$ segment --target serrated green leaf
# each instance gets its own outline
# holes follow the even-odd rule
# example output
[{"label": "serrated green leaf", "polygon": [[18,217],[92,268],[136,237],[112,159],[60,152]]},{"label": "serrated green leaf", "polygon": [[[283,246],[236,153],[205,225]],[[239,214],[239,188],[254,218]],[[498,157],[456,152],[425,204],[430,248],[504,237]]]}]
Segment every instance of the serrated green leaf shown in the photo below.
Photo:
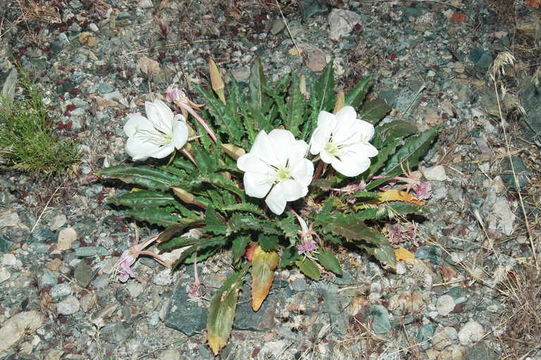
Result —
[{"label": "serrated green leaf", "polygon": [[173,213],[175,209],[170,207],[150,208],[149,206],[148,208],[136,209],[130,209],[125,211],[125,214],[137,220],[148,222],[148,223],[163,226],[167,226],[174,225],[180,222],[181,218]]},{"label": "serrated green leaf", "polygon": [[266,251],[276,250],[277,249],[279,244],[279,240],[277,236],[261,234],[258,238],[258,243],[263,250]]},{"label": "serrated green leaf", "polygon": [[403,173],[403,167],[406,168],[412,168],[416,166],[429,149],[437,134],[437,128],[435,127],[423,133],[408,138],[400,149],[390,158],[381,172],[386,176],[396,176]]},{"label": "serrated green leaf", "polygon": [[330,216],[320,217],[317,218],[318,224],[322,225],[325,232],[332,232],[333,234],[341,236],[345,238],[349,241],[361,240],[373,244],[378,244],[385,243],[386,239],[382,234],[369,228],[364,222],[357,217],[355,213],[351,214],[344,214],[338,213]]},{"label": "serrated green leaf", "polygon": [[378,174],[380,169],[385,165],[391,155],[394,154],[402,139],[394,139],[386,141],[386,145],[379,149],[377,156],[371,159],[371,164],[367,172],[367,178],[371,178],[374,175]]},{"label": "serrated green leaf", "polygon": [[98,172],[98,175],[106,177],[119,179],[126,183],[132,184],[144,187],[150,190],[168,190],[174,186],[179,186],[182,184],[182,180],[178,177],[167,172],[161,170],[145,167],[126,165],[120,165],[103,169]]},{"label": "serrated green leaf", "polygon": [[298,76],[295,76],[291,84],[289,91],[289,96],[287,102],[287,109],[288,115],[285,124],[285,128],[291,132],[297,138],[299,134],[299,127],[304,121],[304,97],[300,90],[300,81]]},{"label": "serrated green leaf", "polygon": [[203,229],[216,235],[224,235],[228,233],[228,228],[226,224],[222,221],[216,211],[213,207],[209,207],[205,212],[205,225]]},{"label": "serrated green leaf", "polygon": [[321,75],[317,80],[314,85],[313,92],[310,96],[316,99],[317,108],[316,111],[317,111],[316,116],[320,111],[325,110],[331,110],[334,105],[334,74],[333,65],[335,64],[331,60],[326,66]]},{"label": "serrated green leaf", "polygon": [[381,262],[390,266],[391,268],[396,269],[396,261],[395,252],[393,248],[388,244],[383,244],[376,246],[371,246],[367,244],[355,243],[356,246],[363,249],[373,256]]},{"label": "serrated green leaf", "polygon": [[295,216],[289,211],[286,216],[279,219],[276,223],[278,227],[282,230],[284,236],[289,239],[291,244],[295,243],[298,237],[298,233],[300,229],[299,225],[296,222]]},{"label": "serrated green leaf", "polygon": [[346,195],[346,197],[351,198],[373,199],[376,199],[380,196],[375,192],[365,191],[359,190],[361,191],[357,191],[351,194]]},{"label": "serrated green leaf", "polygon": [[323,249],[319,249],[317,253],[316,252],[316,257],[319,263],[326,269],[338,275],[342,275],[343,272],[337,259],[333,253],[327,250]]},{"label": "serrated green leaf", "polygon": [[279,235],[282,233],[280,231],[273,222],[269,221],[260,220],[253,216],[248,214],[234,214],[230,219],[228,223],[229,231],[231,233],[242,231],[254,231],[265,234],[270,235]]},{"label": "serrated green leaf", "polygon": [[265,214],[259,207],[254,204],[250,203],[237,203],[235,204],[227,205],[222,207],[219,209],[220,211],[229,212],[237,211],[242,212],[249,212],[258,215],[265,216]]},{"label": "serrated green leaf", "polygon": [[257,109],[261,109],[263,104],[265,100],[265,91],[266,81],[261,60],[258,56],[255,62],[251,69],[249,80],[249,85],[250,101],[253,108]]},{"label": "serrated green leaf", "polygon": [[413,123],[407,121],[399,120],[394,120],[394,121],[387,123],[377,127],[376,131],[383,140],[387,143],[387,141],[395,139],[404,138],[417,133],[419,128]]},{"label": "serrated green leaf", "polygon": [[164,231],[161,232],[156,240],[156,243],[161,244],[159,243],[164,243],[172,239],[172,238],[185,231],[186,228],[193,224],[187,223],[178,223],[180,224],[175,224],[167,227]]},{"label": "serrated green leaf", "polygon": [[244,254],[249,243],[250,243],[251,239],[250,237],[245,235],[241,235],[234,238],[232,242],[232,259],[235,264],[239,262]]},{"label": "serrated green leaf", "polygon": [[192,256],[196,253],[204,252],[210,250],[217,248],[221,248],[227,244],[228,240],[226,237],[219,236],[209,239],[202,239],[187,249],[183,251],[181,255],[175,262],[172,266],[173,269],[177,268],[181,264],[183,263]]},{"label": "serrated green leaf", "polygon": [[280,268],[283,268],[291,266],[296,260],[299,260],[299,256],[296,249],[292,246],[293,247],[286,248],[282,251],[280,259]]},{"label": "serrated green leaf", "polygon": [[372,76],[367,76],[362,79],[357,83],[356,87],[349,92],[346,96],[345,101],[345,105],[349,105],[355,108],[359,107],[363,103],[368,92],[372,85]]},{"label": "serrated green leaf", "polygon": [[295,261],[296,266],[298,267],[303,274],[312,279],[318,281],[320,280],[321,276],[320,270],[315,262],[307,258],[303,258],[305,259]]},{"label": "serrated green leaf", "polygon": [[224,283],[214,295],[210,305],[207,323],[207,339],[210,347],[216,356],[226,344],[231,332],[236,310],[237,303],[239,292],[244,280],[244,277],[248,270],[248,265],[245,265],[242,269],[228,277]]},{"label": "serrated green leaf", "polygon": [[177,202],[176,198],[172,195],[166,193],[149,191],[136,191],[134,192],[129,192],[115,198],[108,199],[108,202],[119,206],[125,206],[133,208],[150,207],[158,207],[162,206],[175,205]]},{"label": "serrated green leaf", "polygon": [[175,237],[169,240],[158,245],[158,249],[162,252],[166,252],[171,251],[176,249],[193,245],[198,243],[204,241],[203,239],[183,236],[178,236],[180,237]]},{"label": "serrated green leaf", "polygon": [[385,117],[392,109],[386,102],[379,98],[364,103],[359,112],[361,119],[369,121],[374,125],[375,125]]}]

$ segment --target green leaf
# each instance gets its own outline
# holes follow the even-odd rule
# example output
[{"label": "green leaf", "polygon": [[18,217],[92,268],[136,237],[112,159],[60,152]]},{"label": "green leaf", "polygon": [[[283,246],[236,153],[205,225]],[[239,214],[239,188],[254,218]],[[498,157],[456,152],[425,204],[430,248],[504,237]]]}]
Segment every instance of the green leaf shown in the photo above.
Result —
[{"label": "green leaf", "polygon": [[261,247],[264,251],[268,251],[275,250],[277,249],[279,244],[279,240],[277,236],[261,234],[258,238],[258,242]]},{"label": "green leaf", "polygon": [[316,257],[319,263],[326,269],[338,275],[342,275],[343,272],[337,259],[332,252],[329,251],[324,249],[319,249],[317,253],[316,252]]},{"label": "green leaf", "polygon": [[352,194],[346,195],[346,197],[351,198],[374,199],[376,199],[380,196],[375,192],[365,191],[357,191]]},{"label": "green leaf", "polygon": [[385,140],[385,143],[390,140],[402,138],[415,134],[418,130],[417,126],[413,123],[406,121],[400,120],[396,120],[377,127],[376,130],[380,137]]},{"label": "green leaf", "polygon": [[402,165],[405,169],[408,165],[411,168],[415,167],[419,162],[422,157],[426,154],[437,135],[437,128],[433,127],[432,129],[417,135],[415,135],[407,139],[404,144],[389,160],[381,173],[387,176],[396,176],[403,173]]},{"label": "green leaf", "polygon": [[297,221],[292,212],[288,212],[286,216],[279,219],[276,224],[282,231],[284,236],[289,239],[291,244],[295,243],[298,237],[298,233],[300,229],[299,225],[295,222]]},{"label": "green leaf", "polygon": [[310,95],[317,101],[317,109],[316,118],[318,113],[323,110],[331,110],[334,105],[334,96],[335,98],[334,89],[334,79],[333,60],[326,65],[326,66],[321,75],[316,82],[314,86],[313,93]]},{"label": "green leaf", "polygon": [[211,232],[217,235],[223,235],[227,234],[228,230],[227,226],[220,218],[216,211],[213,207],[209,207],[205,212],[205,222],[206,224],[203,230]]},{"label": "green leaf", "polygon": [[395,139],[391,140],[385,141],[386,145],[379,149],[377,156],[371,159],[371,164],[367,172],[367,178],[369,178],[376,174],[378,174],[379,170],[383,167],[391,155],[394,154],[401,141],[400,139]]},{"label": "green leaf", "polygon": [[190,246],[206,240],[198,238],[179,236],[181,237],[175,237],[158,245],[158,249],[162,252],[166,252],[174,250],[180,248]]},{"label": "green leaf", "polygon": [[316,263],[308,258],[303,258],[305,259],[295,261],[296,266],[298,267],[303,274],[312,279],[318,281],[320,280],[321,274],[319,269]]},{"label": "green leaf", "polygon": [[295,261],[299,259],[299,256],[296,249],[292,246],[284,249],[281,254],[280,261],[280,268],[285,268],[292,265]]},{"label": "green leaf", "polygon": [[259,233],[263,233],[269,235],[279,235],[282,233],[280,231],[272,221],[268,221],[260,220],[251,215],[247,214],[234,214],[230,219],[228,223],[229,231],[231,233],[235,233],[241,231],[254,231]]},{"label": "green leaf", "polygon": [[232,255],[233,263],[238,263],[241,259],[245,252],[247,247],[251,240],[250,236],[242,235],[234,238],[232,242]]},{"label": "green leaf", "polygon": [[375,125],[385,117],[392,109],[387,103],[379,98],[364,103],[359,112],[361,119],[369,121],[374,125]]},{"label": "green leaf", "polygon": [[366,96],[373,83],[372,76],[367,76],[359,81],[354,89],[351,90],[347,95],[345,99],[345,105],[350,105],[355,108],[359,107],[363,103]]},{"label": "green leaf", "polygon": [[120,165],[103,169],[98,172],[98,175],[111,178],[115,178],[123,181],[124,182],[144,187],[153,190],[168,190],[174,186],[181,186],[182,180],[178,177],[167,172],[152,168],[126,165]]},{"label": "green leaf", "polygon": [[390,266],[391,268],[396,269],[396,261],[395,252],[393,248],[388,244],[383,244],[376,246],[371,246],[367,244],[359,243],[355,243],[355,247],[356,246],[363,249],[373,256],[381,262]]},{"label": "green leaf", "polygon": [[218,210],[228,212],[249,212],[258,215],[265,216],[265,214],[259,207],[254,204],[250,203],[238,203],[234,204],[228,205],[222,207]]},{"label": "green leaf", "polygon": [[263,104],[265,100],[265,90],[266,81],[261,60],[258,56],[255,62],[251,69],[249,80],[249,90],[251,103],[253,108],[257,109],[261,109]]},{"label": "green leaf", "polygon": [[244,277],[248,270],[248,265],[245,265],[242,269],[229,276],[221,287],[214,295],[210,305],[207,323],[207,337],[209,345],[216,356],[226,344],[231,332],[236,310],[237,302],[240,290],[244,281]]},{"label": "green leaf", "polygon": [[108,202],[114,204],[118,206],[123,206],[135,208],[150,207],[157,207],[164,206],[173,205],[177,204],[177,199],[173,195],[160,192],[146,191],[137,191],[133,192],[126,193],[118,197],[108,199]]},{"label": "green leaf", "polygon": [[179,234],[184,232],[186,228],[193,224],[185,223],[178,223],[180,224],[175,224],[167,227],[163,232],[159,234],[158,238],[156,240],[157,243],[163,243],[168,241]]},{"label": "green leaf", "polygon": [[149,206],[148,208],[136,209],[132,209],[126,210],[125,214],[137,220],[148,222],[148,223],[163,226],[167,226],[174,225],[180,222],[181,218],[173,213],[175,209],[170,207],[151,208]]},{"label": "green leaf", "polygon": [[291,131],[296,138],[299,134],[299,127],[304,121],[303,114],[304,116],[304,97],[300,90],[300,81],[298,76],[295,76],[289,90],[289,95],[287,103],[288,115],[285,124],[284,124],[287,130]]},{"label": "green leaf", "polygon": [[229,240],[225,237],[218,236],[210,239],[199,239],[199,241],[187,249],[183,251],[181,255],[175,262],[172,266],[173,269],[177,268],[181,264],[191,257],[197,252],[198,254],[204,252],[225,246]]},{"label": "green leaf", "polygon": [[362,240],[372,244],[380,244],[386,242],[386,238],[380,233],[369,228],[364,222],[364,221],[358,218],[355,213],[351,214],[344,214],[338,213],[334,215],[326,217],[318,217],[316,221],[323,226],[323,231],[332,233],[343,237],[350,241]]}]

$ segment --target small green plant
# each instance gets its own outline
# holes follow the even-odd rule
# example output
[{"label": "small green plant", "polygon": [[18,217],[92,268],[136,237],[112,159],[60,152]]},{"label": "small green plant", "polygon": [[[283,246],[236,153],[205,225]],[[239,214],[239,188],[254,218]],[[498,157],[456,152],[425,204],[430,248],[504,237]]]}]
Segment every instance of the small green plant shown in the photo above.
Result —
[{"label": "small green plant", "polygon": [[[138,220],[165,227],[162,233],[126,251],[118,263],[119,279],[123,281],[135,276],[131,267],[139,255],[149,255],[174,268],[181,264],[203,261],[224,248],[230,249],[232,274],[214,294],[209,311],[207,330],[208,343],[216,355],[226,343],[231,332],[239,292],[247,276],[251,275],[252,309],[257,312],[269,293],[276,268],[296,267],[309,278],[318,281],[326,274],[342,275],[342,269],[334,251],[342,246],[367,252],[391,269],[396,267],[395,249],[381,231],[385,221],[399,214],[404,215],[419,212],[431,189],[410,169],[416,166],[437,135],[435,128],[419,134],[414,124],[402,121],[380,122],[391,109],[378,98],[367,99],[372,82],[371,77],[364,78],[348,93],[335,95],[332,62],[314,83],[308,85],[302,76],[287,76],[275,83],[267,83],[260,62],[254,65],[247,90],[243,91],[234,80],[225,88],[215,65],[211,64],[212,89],[194,86],[207,103],[200,116],[195,110],[199,105],[192,102],[178,89],[169,90],[167,97],[184,115],[175,115],[166,104],[158,100],[146,103],[147,118],[139,114],[131,114],[124,128],[129,138],[125,148],[134,160],[172,156],[167,164],[153,166],[121,165],[102,170],[100,175],[121,180],[139,189],[110,199],[111,203],[128,208],[126,214]],[[160,251],[167,252],[179,248],[185,249],[175,264],[168,264],[144,248],[156,242]],[[188,292],[196,295],[199,281],[196,277],[194,286]],[[188,112],[197,122],[187,123]]]},{"label": "small green plant", "polygon": [[14,100],[0,96],[0,158],[8,165],[42,178],[57,175],[64,171],[72,164],[78,161],[79,157],[76,144],[71,140],[60,140],[54,132],[54,125],[48,118],[48,112],[42,101],[41,92],[25,74],[22,80],[23,93]]}]

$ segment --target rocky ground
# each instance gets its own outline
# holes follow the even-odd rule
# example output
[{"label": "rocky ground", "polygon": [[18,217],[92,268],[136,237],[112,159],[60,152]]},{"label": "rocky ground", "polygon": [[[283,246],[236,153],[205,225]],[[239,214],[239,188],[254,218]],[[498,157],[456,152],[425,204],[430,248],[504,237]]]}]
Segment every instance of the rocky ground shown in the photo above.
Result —
[{"label": "rocky ground", "polygon": [[[339,87],[347,89],[361,77],[372,73],[377,80],[374,90],[394,108],[390,116],[411,121],[423,128],[439,125],[442,132],[420,169],[432,188],[427,217],[418,227],[416,235],[394,240],[416,254],[392,273],[363,255],[345,252],[339,256],[347,274],[314,284],[295,271],[282,271],[261,311],[254,315],[246,301],[241,302],[232,337],[220,359],[541,359],[540,283],[536,271],[539,235],[541,100],[539,88],[539,1],[469,0],[429,1],[338,1],[312,0],[292,1],[250,0],[234,1],[74,0],[18,3],[0,9],[0,85],[16,61],[36,77],[61,135],[74,138],[81,144],[82,162],[69,174],[52,182],[40,182],[17,172],[4,172],[0,179],[0,359],[213,359],[205,342],[204,331],[207,301],[188,302],[185,287],[194,279],[191,266],[173,273],[147,258],[139,260],[135,269],[143,281],[117,282],[112,271],[120,254],[136,241],[135,225],[104,201],[116,191],[111,184],[98,181],[94,175],[101,168],[127,161],[122,128],[127,113],[139,111],[144,100],[174,84],[190,90],[190,82],[206,81],[207,59],[212,58],[240,82],[246,81],[255,58],[259,55],[270,78],[278,79],[285,73],[302,71],[312,78],[333,58]],[[511,153],[507,151],[493,84],[487,73],[498,53],[509,50],[516,57],[515,66],[497,81],[507,89],[502,105]],[[198,267],[209,289],[219,285],[225,275],[220,257]],[[160,68],[144,72],[145,57],[157,61]],[[141,239],[159,231],[139,224]],[[509,154],[519,182],[513,181]]]}]

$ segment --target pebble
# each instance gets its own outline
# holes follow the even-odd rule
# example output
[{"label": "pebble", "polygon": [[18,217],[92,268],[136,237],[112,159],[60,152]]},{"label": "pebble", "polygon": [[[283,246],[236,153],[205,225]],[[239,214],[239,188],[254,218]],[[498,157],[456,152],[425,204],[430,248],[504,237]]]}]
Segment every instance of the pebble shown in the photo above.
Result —
[{"label": "pebble", "polygon": [[19,225],[20,221],[19,217],[17,213],[13,212],[14,213],[9,213],[2,216],[0,216],[0,228],[7,227],[14,227]]},{"label": "pebble", "polygon": [[152,8],[153,7],[153,3],[152,0],[140,0],[138,4],[138,7],[144,9]]},{"label": "pebble", "polygon": [[63,298],[72,294],[72,290],[70,285],[67,283],[63,283],[55,285],[51,289],[50,294],[53,299],[58,300]]},{"label": "pebble", "polygon": [[80,305],[79,301],[75,296],[71,295],[65,299],[57,304],[56,303],[57,312],[62,315],[70,315],[74,314],[79,311],[80,307]]},{"label": "pebble", "polygon": [[50,230],[55,231],[59,229],[65,225],[67,221],[67,219],[66,215],[62,214],[58,214],[52,219],[49,226]]},{"label": "pebble", "polygon": [[75,250],[75,255],[79,257],[101,256],[109,255],[108,254],[108,250],[102,247],[92,246],[88,246],[90,247],[80,247],[76,249]]},{"label": "pebble", "polygon": [[438,350],[442,350],[453,343],[457,341],[457,330],[452,327],[445,327],[439,326],[436,330],[432,338],[432,343],[433,349]]},{"label": "pebble", "polygon": [[141,284],[137,282],[130,282],[126,287],[131,297],[134,298],[138,297],[144,290],[144,286]]},{"label": "pebble", "polygon": [[86,288],[90,283],[95,275],[95,272],[92,267],[84,261],[80,261],[75,268],[74,272],[74,276],[79,286]]},{"label": "pebble", "polygon": [[3,267],[4,266],[0,267],[0,283],[2,283],[7,280],[11,277],[11,273],[5,268]]},{"label": "pebble", "polygon": [[340,9],[333,9],[328,17],[328,22],[330,26],[329,39],[337,41],[342,37],[348,35],[353,29],[355,25],[362,23],[362,19],[359,14],[352,11]]},{"label": "pebble", "polygon": [[384,334],[388,332],[391,328],[391,324],[389,318],[389,314],[387,310],[384,306],[380,305],[371,306],[369,311],[372,322],[371,326],[374,333],[379,334]]},{"label": "pebble", "polygon": [[88,26],[88,29],[93,32],[98,32],[99,30],[98,26],[94,23],[90,23]]},{"label": "pebble", "polygon": [[443,295],[438,298],[438,299],[436,303],[436,307],[437,311],[440,316],[446,316],[450,313],[452,312],[456,305],[454,300],[452,296],[447,295]]},{"label": "pebble", "polygon": [[9,254],[4,254],[2,258],[2,265],[7,266],[16,266],[17,264],[17,260],[14,254],[8,253]]},{"label": "pebble", "polygon": [[64,229],[59,232],[57,244],[59,250],[63,251],[71,248],[72,244],[77,238],[77,233],[75,229],[71,227]]},{"label": "pebble", "polygon": [[181,355],[179,351],[175,349],[167,349],[160,353],[158,360],[181,360]]},{"label": "pebble", "polygon": [[171,269],[166,269],[162,271],[161,271],[153,277],[153,283],[157,285],[164,286],[170,285],[173,282]]},{"label": "pebble", "polygon": [[16,314],[2,324],[4,325],[0,329],[0,353],[5,351],[15,344],[25,336],[25,334],[30,334],[32,333],[42,326],[43,320],[43,315],[37,311],[29,311],[25,312],[21,312]]},{"label": "pebble", "polygon": [[444,181],[448,179],[446,174],[445,169],[442,165],[438,165],[433,167],[428,168],[424,167],[421,167],[421,171],[423,175],[427,180],[432,181]]},{"label": "pebble", "polygon": [[484,330],[481,324],[474,320],[470,320],[462,327],[458,333],[459,342],[463,345],[469,345],[479,341],[483,338],[484,334]]}]

